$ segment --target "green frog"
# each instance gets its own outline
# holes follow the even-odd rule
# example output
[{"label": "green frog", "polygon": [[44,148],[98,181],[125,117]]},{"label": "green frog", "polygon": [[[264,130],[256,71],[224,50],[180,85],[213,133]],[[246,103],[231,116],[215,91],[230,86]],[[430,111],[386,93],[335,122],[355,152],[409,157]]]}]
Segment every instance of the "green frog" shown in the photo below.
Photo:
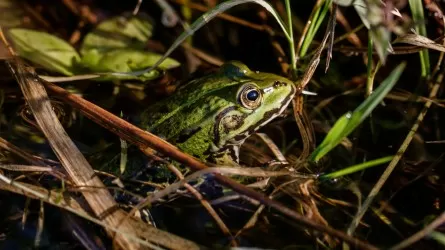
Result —
[{"label": "green frog", "polygon": [[227,166],[237,166],[239,158],[239,148],[246,139],[261,127],[268,123],[282,113],[290,103],[296,92],[296,87],[293,82],[283,77],[274,74],[251,71],[246,65],[236,61],[226,63],[215,73],[189,82],[177,89],[175,93],[164,100],[149,107],[141,116],[142,127],[176,145],[179,149],[204,161]]}]

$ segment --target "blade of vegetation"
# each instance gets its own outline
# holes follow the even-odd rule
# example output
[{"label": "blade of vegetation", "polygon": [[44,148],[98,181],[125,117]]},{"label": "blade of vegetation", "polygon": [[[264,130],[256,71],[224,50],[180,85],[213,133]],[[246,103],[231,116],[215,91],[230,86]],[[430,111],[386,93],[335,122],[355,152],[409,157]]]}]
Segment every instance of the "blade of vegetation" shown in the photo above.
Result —
[{"label": "blade of vegetation", "polygon": [[443,232],[434,231],[429,234],[429,238],[433,239],[437,241],[439,243],[444,247],[445,247],[445,234],[441,233]]},{"label": "blade of vegetation", "polygon": [[388,156],[386,157],[385,157],[369,161],[354,165],[328,174],[323,175],[319,177],[320,180],[324,180],[337,178],[357,172],[368,168],[386,163],[392,160],[394,156]]},{"label": "blade of vegetation", "polygon": [[14,47],[19,55],[47,69],[66,75],[70,76],[75,74],[75,64],[80,61],[80,57],[76,50],[67,42],[59,38],[48,33],[25,29],[9,29],[9,35],[14,45]]},{"label": "blade of vegetation", "polygon": [[309,29],[299,53],[300,57],[304,57],[306,54],[310,45],[311,45],[314,38],[321,24],[324,20],[331,4],[333,0],[326,0],[323,5],[320,6],[316,11],[309,27]]},{"label": "blade of vegetation", "polygon": [[229,1],[226,1],[218,5],[205,13],[193,23],[191,24],[189,29],[183,32],[174,42],[162,57],[152,66],[144,70],[127,73],[123,72],[115,73],[109,73],[112,75],[122,75],[129,76],[127,75],[137,76],[142,75],[154,69],[160,65],[177,47],[189,37],[215,17],[219,14],[233,7],[241,4],[250,3],[255,3],[260,5],[266,9],[275,18],[285,34],[286,37],[289,41],[291,38],[288,32],[288,29],[286,25],[281,19],[278,13],[267,1],[261,0],[233,0]]},{"label": "blade of vegetation", "polygon": [[292,15],[290,3],[290,0],[285,0],[287,16],[288,21],[288,25],[289,31],[288,29],[289,35],[289,46],[290,50],[289,52],[291,57],[291,61],[292,77],[293,75],[295,79],[296,77],[296,59],[294,39],[293,34]]},{"label": "blade of vegetation", "polygon": [[[426,37],[427,33],[425,24],[423,8],[423,4],[421,0],[409,0],[409,4],[412,14],[413,20],[415,23],[415,30],[422,36]],[[422,77],[426,77],[430,75],[430,70],[429,53],[426,49],[419,52],[421,65],[421,73]]]},{"label": "blade of vegetation", "polygon": [[362,122],[383,99],[392,88],[398,80],[406,65],[406,63],[402,63],[395,69],[390,74],[382,83],[363,103],[352,112],[347,113],[338,119],[323,141],[315,150],[310,157],[312,161],[316,162],[330,151],[341,142],[343,138],[347,136]]}]

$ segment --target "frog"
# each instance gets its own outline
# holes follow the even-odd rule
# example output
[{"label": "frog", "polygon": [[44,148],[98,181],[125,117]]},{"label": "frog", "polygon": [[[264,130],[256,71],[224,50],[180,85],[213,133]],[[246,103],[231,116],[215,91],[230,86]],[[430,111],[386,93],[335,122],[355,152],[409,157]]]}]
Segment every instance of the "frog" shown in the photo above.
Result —
[{"label": "frog", "polygon": [[146,130],[157,135],[175,145],[181,150],[205,162],[226,166],[239,166],[239,150],[244,141],[258,130],[283,113],[297,92],[297,87],[295,83],[284,77],[275,74],[255,71],[250,70],[246,65],[238,61],[228,61],[219,68],[216,72],[188,82],[181,86],[170,96],[148,107],[140,116],[141,126]]}]

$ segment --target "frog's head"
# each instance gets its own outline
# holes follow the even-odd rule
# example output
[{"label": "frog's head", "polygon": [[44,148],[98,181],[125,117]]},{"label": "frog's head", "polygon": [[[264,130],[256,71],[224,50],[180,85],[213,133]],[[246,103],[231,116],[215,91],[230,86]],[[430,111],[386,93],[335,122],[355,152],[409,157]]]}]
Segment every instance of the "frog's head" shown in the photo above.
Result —
[{"label": "frog's head", "polygon": [[247,66],[239,62],[229,62],[221,67],[220,72],[232,81],[236,81],[238,83],[232,87],[233,91],[229,91],[225,92],[227,98],[232,100],[233,105],[224,108],[216,117],[214,131],[213,131],[217,148],[233,145],[240,145],[247,137],[282,113],[291,101],[296,91],[296,87],[293,82],[283,77],[274,74],[251,71]]}]

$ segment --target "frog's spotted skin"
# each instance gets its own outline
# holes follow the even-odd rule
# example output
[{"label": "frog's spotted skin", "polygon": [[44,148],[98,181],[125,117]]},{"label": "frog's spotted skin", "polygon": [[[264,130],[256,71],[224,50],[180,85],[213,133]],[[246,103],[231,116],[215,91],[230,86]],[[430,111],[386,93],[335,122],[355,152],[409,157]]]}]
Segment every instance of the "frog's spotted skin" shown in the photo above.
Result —
[{"label": "frog's spotted skin", "polygon": [[148,108],[141,116],[142,125],[146,130],[163,137],[184,151],[203,160],[226,165],[235,165],[238,160],[238,149],[245,139],[261,127],[269,122],[283,112],[292,99],[296,91],[294,83],[287,79],[273,74],[250,71],[244,64],[237,62],[229,62],[222,66],[218,73],[194,80],[181,87],[170,97]]}]

